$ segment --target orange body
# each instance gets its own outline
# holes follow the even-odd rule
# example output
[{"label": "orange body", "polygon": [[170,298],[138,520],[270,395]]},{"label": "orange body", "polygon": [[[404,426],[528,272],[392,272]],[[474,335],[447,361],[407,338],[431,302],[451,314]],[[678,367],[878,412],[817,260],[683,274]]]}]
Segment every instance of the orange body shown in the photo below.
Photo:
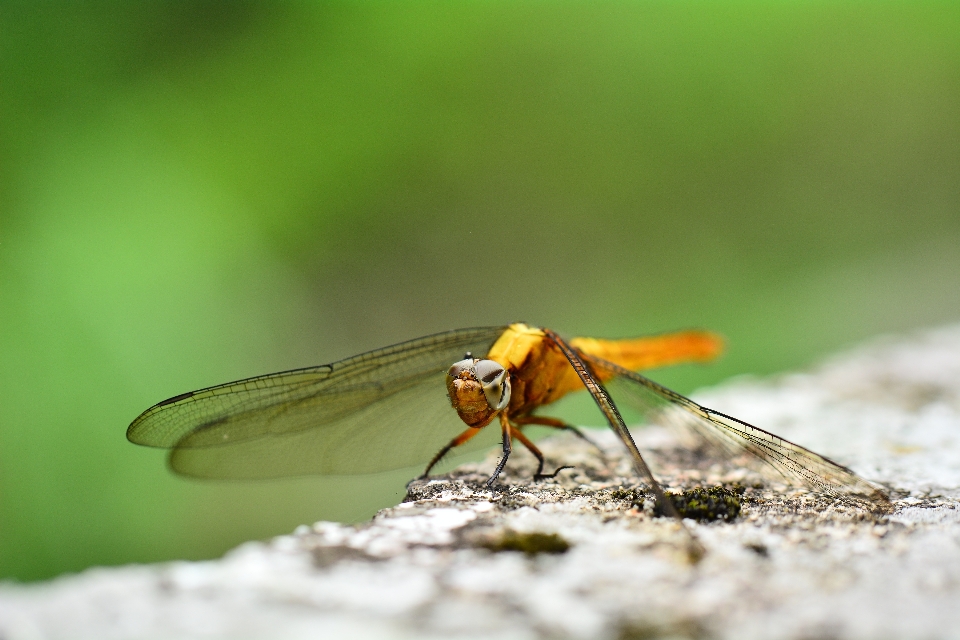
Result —
[{"label": "orange body", "polygon": [[[512,384],[512,395],[507,413],[512,416],[527,415],[539,406],[554,402],[570,392],[584,389],[583,383],[562,352],[540,329],[518,323],[509,326],[487,353],[486,358],[499,363],[509,371]],[[608,340],[589,338],[573,338],[569,344],[589,356],[595,356],[634,371],[688,362],[700,362],[714,359],[722,350],[722,339],[715,334],[701,331],[689,331],[657,336],[618,340]],[[602,382],[610,378],[601,371],[597,374]]]},{"label": "orange body", "polygon": [[[468,428],[437,453],[428,465],[424,476],[452,449],[470,440],[498,416],[503,435],[503,457],[486,485],[492,484],[503,469],[512,449],[511,441],[516,438],[539,460],[535,478],[553,477],[563,466],[550,475],[543,476],[544,455],[523,433],[523,426],[534,425],[570,430],[588,441],[576,428],[558,419],[532,414],[539,407],[556,401],[568,393],[588,388],[562,348],[572,354],[581,353],[588,367],[592,356],[634,371],[687,362],[707,361],[716,357],[722,349],[722,340],[709,332],[693,331],[624,340],[605,340],[589,338],[576,338],[561,346],[559,336],[520,323],[509,325],[481,360],[467,354],[464,360],[453,365],[447,375],[447,389],[452,405]],[[607,381],[613,374],[599,366],[588,384]],[[635,452],[645,476],[652,478],[639,453]],[[498,404],[485,395],[485,389],[501,400]],[[631,439],[629,446],[635,447]]]}]

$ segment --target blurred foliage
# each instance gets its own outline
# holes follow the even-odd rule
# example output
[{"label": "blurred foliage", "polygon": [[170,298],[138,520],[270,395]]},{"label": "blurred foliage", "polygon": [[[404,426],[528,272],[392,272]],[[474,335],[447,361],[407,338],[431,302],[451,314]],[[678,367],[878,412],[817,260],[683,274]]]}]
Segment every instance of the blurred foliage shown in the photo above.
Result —
[{"label": "blurred foliage", "polygon": [[761,374],[809,364],[822,354],[871,335],[960,317],[960,4],[949,2],[257,3],[155,2],[0,3],[0,576],[36,579],[99,564],[215,556],[243,540],[276,534],[317,519],[359,520],[400,499],[412,471],[356,478],[317,478],[253,484],[192,483],[170,476],[160,452],[130,446],[122,437],[128,422],[151,403],[190,389],[275,370],[320,363],[433,331],[521,319],[574,335],[618,336],[704,325],[729,337],[729,354],[716,366],[665,371],[654,376],[684,392],[741,373]]}]

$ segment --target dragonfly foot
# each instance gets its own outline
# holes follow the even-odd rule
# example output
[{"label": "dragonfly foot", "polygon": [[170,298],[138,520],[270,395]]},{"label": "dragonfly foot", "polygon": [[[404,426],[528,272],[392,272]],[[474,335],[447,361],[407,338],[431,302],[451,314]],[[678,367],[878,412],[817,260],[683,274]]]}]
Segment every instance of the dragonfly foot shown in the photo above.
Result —
[{"label": "dragonfly foot", "polygon": [[573,469],[573,466],[559,466],[554,472],[550,474],[546,474],[538,473],[533,476],[534,481],[537,481],[545,479],[550,479],[555,478],[560,471],[567,469]]}]

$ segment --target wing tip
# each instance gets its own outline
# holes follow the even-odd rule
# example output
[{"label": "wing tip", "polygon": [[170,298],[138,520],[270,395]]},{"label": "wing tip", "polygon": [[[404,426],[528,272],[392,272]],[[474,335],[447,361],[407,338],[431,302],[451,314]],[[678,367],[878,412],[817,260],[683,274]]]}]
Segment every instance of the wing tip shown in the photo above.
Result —
[{"label": "wing tip", "polygon": [[198,392],[194,391],[190,391],[166,399],[152,406],[144,411],[131,422],[126,431],[126,437],[129,442],[139,445],[166,448],[172,445],[150,439],[146,437],[145,429],[143,425],[149,418],[163,408],[193,397]]},{"label": "wing tip", "polygon": [[126,438],[129,442],[140,445],[150,446],[150,444],[143,439],[142,426],[152,408],[143,412],[132,421],[126,430]]},{"label": "wing tip", "polygon": [[147,413],[149,412],[144,412],[133,421],[128,427],[126,431],[126,439],[131,443],[143,446],[166,448],[165,446],[149,439],[146,436],[146,430],[143,426],[144,422],[148,418]]}]

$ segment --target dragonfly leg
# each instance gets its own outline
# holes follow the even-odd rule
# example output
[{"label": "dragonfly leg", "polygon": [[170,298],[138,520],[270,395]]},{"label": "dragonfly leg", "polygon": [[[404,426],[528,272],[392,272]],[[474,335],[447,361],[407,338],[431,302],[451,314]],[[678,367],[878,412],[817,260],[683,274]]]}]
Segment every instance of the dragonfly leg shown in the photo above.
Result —
[{"label": "dragonfly leg", "polygon": [[570,431],[578,437],[594,447],[603,455],[603,449],[590,438],[585,435],[581,430],[558,419],[533,415],[529,415],[513,419],[514,423],[519,426],[534,425],[543,426]]},{"label": "dragonfly leg", "polygon": [[535,456],[538,461],[538,468],[534,475],[534,478],[540,478],[545,463],[543,453],[523,434],[519,428],[511,426],[511,435],[515,437]]},{"label": "dragonfly leg", "polygon": [[505,411],[500,413],[500,419],[503,439],[502,444],[503,455],[491,477],[486,481],[486,486],[491,486],[496,480],[499,475],[503,470],[512,451],[511,433],[512,429]]},{"label": "dragonfly leg", "polygon": [[480,432],[479,428],[470,427],[453,439],[438,452],[429,463],[424,472],[419,478],[427,478],[432,468],[450,451],[456,447],[465,443],[471,439]]},{"label": "dragonfly leg", "polygon": [[512,435],[516,437],[538,460],[538,467],[533,480],[538,480],[548,478],[554,478],[561,470],[573,468],[569,466],[564,466],[558,467],[552,474],[543,474],[544,461],[544,457],[542,453],[522,432],[519,428],[511,427]]}]

